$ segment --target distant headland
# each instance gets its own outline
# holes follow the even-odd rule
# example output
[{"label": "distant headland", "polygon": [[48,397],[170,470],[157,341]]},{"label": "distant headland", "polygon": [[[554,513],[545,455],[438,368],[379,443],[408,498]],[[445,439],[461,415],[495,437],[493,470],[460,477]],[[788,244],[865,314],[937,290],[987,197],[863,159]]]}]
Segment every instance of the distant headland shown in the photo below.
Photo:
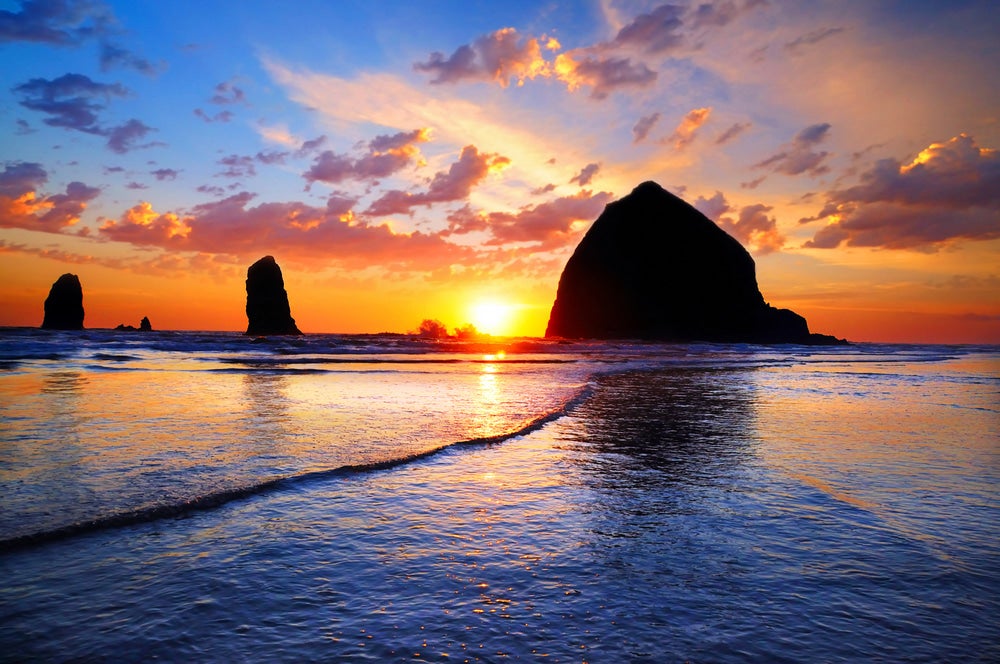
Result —
[{"label": "distant headland", "polygon": [[775,308],[766,303],[757,285],[754,260],[742,245],[692,206],[651,180],[638,185],[629,195],[610,203],[588,231],[563,269],[545,337],[682,341],[821,344],[847,343],[832,336],[810,333],[805,318],[790,310]]}]

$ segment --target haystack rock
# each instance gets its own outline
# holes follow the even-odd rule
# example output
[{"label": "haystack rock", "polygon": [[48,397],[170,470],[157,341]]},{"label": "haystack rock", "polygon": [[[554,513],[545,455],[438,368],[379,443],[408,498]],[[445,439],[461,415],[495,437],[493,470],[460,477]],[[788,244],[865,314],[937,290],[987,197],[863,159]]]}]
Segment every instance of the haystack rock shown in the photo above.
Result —
[{"label": "haystack rock", "polygon": [[147,317],[143,317],[140,322],[139,331],[152,331],[151,321]]},{"label": "haystack rock", "polygon": [[82,286],[77,275],[67,273],[60,276],[51,288],[49,294],[44,303],[44,315],[42,329],[63,330],[83,330],[84,315]]},{"label": "haystack rock", "polygon": [[754,261],[741,244],[693,207],[653,182],[644,182],[623,198],[608,205],[581,241],[562,272],[546,332],[547,337],[684,341],[827,344],[839,342],[833,336],[810,334],[806,320],[791,310],[774,308],[765,302],[756,282]]},{"label": "haystack rock", "polygon": [[272,256],[265,256],[248,268],[246,283],[247,297],[246,312],[248,319],[247,335],[277,335],[302,334],[290,313],[290,307],[280,268]]}]

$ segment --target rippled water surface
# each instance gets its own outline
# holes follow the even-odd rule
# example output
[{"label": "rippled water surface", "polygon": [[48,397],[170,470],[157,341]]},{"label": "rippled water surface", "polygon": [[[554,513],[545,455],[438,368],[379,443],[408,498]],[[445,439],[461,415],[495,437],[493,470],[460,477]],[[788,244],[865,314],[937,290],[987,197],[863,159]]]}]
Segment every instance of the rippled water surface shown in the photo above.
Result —
[{"label": "rippled water surface", "polygon": [[[85,351],[58,357],[46,340],[3,346],[2,516],[7,544],[0,564],[0,659],[228,661],[501,661],[509,658],[554,661],[997,661],[1000,654],[1000,356],[995,348],[857,346],[837,349],[541,344],[484,348],[428,347],[412,341],[325,339],[261,349],[207,335],[199,356],[189,340],[137,341],[131,350],[98,338]],[[165,503],[277,476],[287,479],[208,508],[29,541],[15,537],[26,530],[143,506],[143,494]],[[494,442],[457,445],[399,465],[393,461],[459,441],[495,436]],[[130,358],[103,361],[96,352]]]}]

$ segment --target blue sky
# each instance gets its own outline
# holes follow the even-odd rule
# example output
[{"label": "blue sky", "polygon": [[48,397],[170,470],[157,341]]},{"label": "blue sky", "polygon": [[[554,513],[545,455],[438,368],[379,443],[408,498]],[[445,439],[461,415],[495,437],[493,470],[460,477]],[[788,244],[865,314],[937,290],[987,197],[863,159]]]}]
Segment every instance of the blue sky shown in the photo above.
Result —
[{"label": "blue sky", "polygon": [[765,298],[804,313],[818,331],[871,339],[1000,340],[1000,278],[997,274],[1000,114],[1000,10],[991,2],[797,2],[745,0],[666,4],[654,2],[120,2],[36,0],[0,3],[0,125],[6,128],[0,159],[0,248],[5,266],[7,324],[30,324],[32,301],[62,271],[89,272],[95,317],[111,326],[172,288],[198,294],[192,313],[166,307],[160,316],[167,326],[239,327],[240,308],[222,306],[255,258],[274,253],[301,294],[307,329],[318,331],[402,331],[427,316],[463,325],[465,310],[488,297],[511,310],[510,332],[541,333],[562,264],[604,204],[653,179],[703,210],[752,251]]}]

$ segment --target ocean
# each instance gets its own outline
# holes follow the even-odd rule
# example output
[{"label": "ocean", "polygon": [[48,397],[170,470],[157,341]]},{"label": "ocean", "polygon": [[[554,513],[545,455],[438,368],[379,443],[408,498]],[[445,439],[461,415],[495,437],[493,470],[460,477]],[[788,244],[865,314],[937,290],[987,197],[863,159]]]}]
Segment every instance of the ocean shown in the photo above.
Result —
[{"label": "ocean", "polygon": [[541,339],[427,340],[401,335],[317,335],[260,340],[233,333],[49,331],[0,328],[0,661],[214,661],[891,662],[1000,662],[1000,347],[862,344],[829,347],[550,341]]}]

